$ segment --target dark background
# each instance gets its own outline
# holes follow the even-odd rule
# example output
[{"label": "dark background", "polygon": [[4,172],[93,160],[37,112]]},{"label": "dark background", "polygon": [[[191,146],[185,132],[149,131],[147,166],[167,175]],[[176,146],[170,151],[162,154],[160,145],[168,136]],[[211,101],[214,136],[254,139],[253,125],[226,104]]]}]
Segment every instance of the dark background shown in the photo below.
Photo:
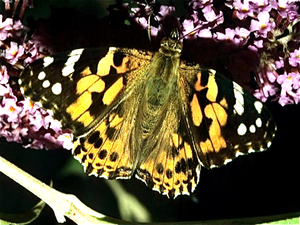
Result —
[{"label": "dark background", "polygon": [[[299,142],[300,112],[300,105],[293,105],[282,107],[276,102],[266,103],[277,122],[278,130],[270,149],[264,152],[240,157],[222,168],[209,170],[202,168],[200,181],[194,193],[190,196],[180,196],[173,200],[152,191],[142,182],[134,178],[120,181],[124,188],[131,193],[147,208],[151,214],[152,221],[160,222],[165,221],[199,221],[262,216],[300,212],[299,156],[300,148]],[[46,28],[39,31],[43,34],[50,26],[52,31],[45,43],[50,46],[54,46],[54,52],[79,47],[89,47],[115,45],[135,45],[132,36],[145,42],[148,41],[146,32],[140,32],[137,36],[134,32],[128,33],[124,27],[116,24],[106,17],[108,13],[105,9],[110,1],[34,1],[35,6],[33,10],[27,10],[25,20],[28,25]],[[72,158],[71,152],[62,149],[58,150],[41,150],[25,149],[19,144],[7,142],[4,138],[0,138],[0,152],[2,156],[39,179],[47,183],[53,180],[54,188],[65,193],[75,194],[86,205],[99,212],[112,217],[120,218],[120,214],[117,201],[106,180],[86,176],[78,162]],[[0,173],[0,211],[4,213],[17,213],[29,209],[40,200],[4,175]],[[57,224],[56,220],[51,209],[47,205],[41,215],[33,224]],[[67,224],[73,224],[69,220]]]}]

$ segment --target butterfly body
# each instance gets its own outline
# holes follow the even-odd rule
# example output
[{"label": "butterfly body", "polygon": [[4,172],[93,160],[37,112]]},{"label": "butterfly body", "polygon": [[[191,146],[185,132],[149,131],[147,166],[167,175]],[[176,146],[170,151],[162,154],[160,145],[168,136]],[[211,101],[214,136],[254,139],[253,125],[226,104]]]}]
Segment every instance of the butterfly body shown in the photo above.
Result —
[{"label": "butterfly body", "polygon": [[190,194],[195,188],[199,180],[201,165],[210,168],[223,165],[239,155],[263,150],[269,147],[274,136],[276,127],[269,112],[261,103],[235,83],[227,79],[213,70],[203,68],[197,64],[184,62],[180,59],[181,45],[178,31],[174,30],[169,37],[162,40],[160,49],[155,52],[124,48],[77,49],[61,55],[49,56],[30,65],[21,75],[21,86],[25,95],[29,96],[34,101],[38,101],[47,109],[51,110],[55,118],[62,122],[63,127],[73,129],[75,138],[73,154],[84,166],[86,173],[109,179],[120,178],[129,178],[134,174],[151,188],[172,198],[182,194]]},{"label": "butterfly body", "polygon": [[[147,67],[146,73],[143,75],[147,78],[145,82],[145,90],[142,90],[137,112],[134,133],[135,138],[133,139],[139,147],[139,152],[143,153],[142,149],[146,146],[150,146],[145,142],[151,142],[155,143],[154,139],[160,136],[160,132],[166,132],[166,130],[173,130],[174,133],[178,126],[178,122],[176,119],[181,105],[179,100],[178,79],[178,68],[180,61],[179,56],[172,54],[168,55],[160,52],[156,52],[151,60],[151,62]],[[164,46],[165,51],[170,51],[170,46]],[[153,145],[150,149],[154,149]],[[152,139],[151,141],[147,139]]]}]

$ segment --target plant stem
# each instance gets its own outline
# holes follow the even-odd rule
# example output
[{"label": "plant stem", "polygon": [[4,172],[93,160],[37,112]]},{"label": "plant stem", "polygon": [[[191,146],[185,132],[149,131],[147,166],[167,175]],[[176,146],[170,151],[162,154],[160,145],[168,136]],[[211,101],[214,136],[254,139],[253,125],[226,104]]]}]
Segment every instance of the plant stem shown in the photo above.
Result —
[{"label": "plant stem", "polygon": [[55,215],[59,223],[65,222],[64,216],[68,217],[76,223],[79,224],[113,224],[120,223],[120,221],[112,218],[109,218],[99,213],[94,211],[85,205],[75,196],[62,193],[56,190],[35,178],[29,174],[8,161],[0,156],[0,171],[18,183],[37,196],[50,206],[54,211]]}]

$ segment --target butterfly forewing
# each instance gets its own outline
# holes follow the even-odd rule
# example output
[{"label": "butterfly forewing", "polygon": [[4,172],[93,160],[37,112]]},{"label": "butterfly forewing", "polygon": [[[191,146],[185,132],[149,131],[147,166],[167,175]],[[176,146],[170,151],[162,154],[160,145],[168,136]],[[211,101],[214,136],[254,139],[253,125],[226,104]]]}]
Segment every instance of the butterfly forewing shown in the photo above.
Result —
[{"label": "butterfly forewing", "polygon": [[131,177],[134,173],[152,189],[173,198],[181,194],[190,194],[195,188],[199,180],[200,165],[209,168],[222,165],[241,154],[264,150],[269,146],[275,133],[276,127],[269,112],[262,104],[238,85],[212,70],[203,68],[197,64],[190,64],[180,60],[181,46],[178,31],[175,30],[169,39],[163,39],[160,50],[155,53],[141,50],[122,48],[79,49],[38,60],[25,69],[20,79],[20,85],[24,93],[34,101],[41,103],[43,107],[52,111],[55,118],[62,122],[63,127],[73,129],[75,138],[73,154],[84,166],[86,172],[107,179]]},{"label": "butterfly forewing", "polygon": [[[139,61],[138,58],[133,58],[129,63],[126,54],[130,56],[132,50],[134,55],[138,56],[139,52],[134,50],[110,48],[99,48],[95,49],[78,49],[68,52],[46,57],[33,63],[25,69],[21,76],[20,83],[24,94],[36,102],[40,102],[44,108],[51,110],[54,114],[54,117],[61,122],[64,128],[72,128],[78,137],[91,129],[103,119],[107,116],[112,107],[118,104],[122,101],[124,87],[128,82],[127,90],[136,75],[133,70],[140,69],[144,64],[148,64],[146,54],[143,61]],[[125,72],[133,71],[129,74]],[[147,54],[147,52],[142,53]]]},{"label": "butterfly forewing", "polygon": [[[123,48],[78,49],[67,53],[51,56],[35,62],[26,69],[21,76],[20,84],[24,94],[34,101],[41,103],[43,107],[52,111],[55,118],[62,122],[63,127],[73,129],[75,134],[74,151],[74,156],[82,162],[87,173],[107,178],[131,177],[136,155],[129,145],[130,132],[134,122],[134,114],[138,107],[139,91],[140,86],[143,81],[140,77],[144,68],[149,65],[149,61],[152,53]],[[59,90],[54,89],[58,84]]]}]

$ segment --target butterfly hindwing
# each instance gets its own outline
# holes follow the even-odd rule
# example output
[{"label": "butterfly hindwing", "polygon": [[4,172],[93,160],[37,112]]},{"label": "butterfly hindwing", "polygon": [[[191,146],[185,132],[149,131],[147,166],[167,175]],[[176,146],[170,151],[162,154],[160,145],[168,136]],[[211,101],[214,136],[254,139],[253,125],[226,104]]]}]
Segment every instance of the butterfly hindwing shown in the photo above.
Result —
[{"label": "butterfly hindwing", "polygon": [[180,108],[181,100],[177,97],[179,92],[173,91],[172,96],[167,103],[168,107],[163,123],[159,127],[157,134],[153,138],[149,138],[143,147],[144,152],[141,156],[140,163],[137,169],[137,178],[145,181],[149,187],[171,198],[174,198],[180,194],[189,194],[194,190],[199,180],[200,172],[200,165],[196,153],[193,149],[191,139],[188,133],[187,127],[184,123],[184,117]]},{"label": "butterfly hindwing", "polygon": [[116,109],[112,110],[108,116],[90,132],[76,140],[74,144],[74,155],[84,166],[86,173],[91,174],[108,179],[119,178],[131,178],[133,171],[133,164],[134,158],[129,158],[132,154],[129,143],[130,137],[128,130],[129,130],[132,122],[128,116],[127,112],[123,112],[123,104],[120,104]]}]

